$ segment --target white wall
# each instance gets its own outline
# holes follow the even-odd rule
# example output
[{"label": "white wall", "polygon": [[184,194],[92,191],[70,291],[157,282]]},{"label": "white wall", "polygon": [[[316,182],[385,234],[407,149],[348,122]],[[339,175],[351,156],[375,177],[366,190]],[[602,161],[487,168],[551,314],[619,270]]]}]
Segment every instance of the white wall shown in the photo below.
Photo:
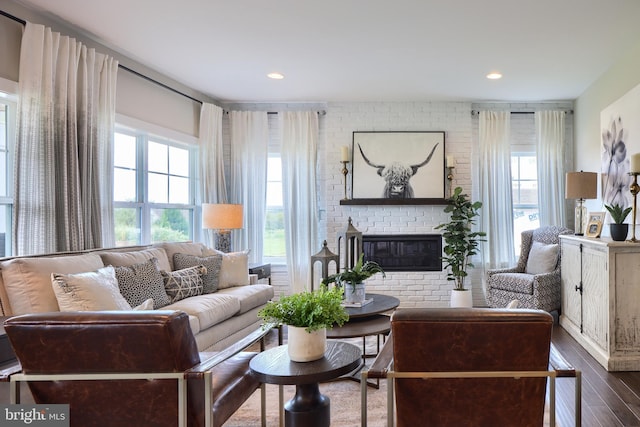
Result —
[{"label": "white wall", "polygon": [[[615,64],[589,87],[575,102],[575,134],[576,138],[575,153],[575,169],[600,173],[601,145],[600,112],[640,83],[640,40],[635,46],[631,49]],[[585,202],[589,211],[603,211],[601,191],[599,187],[599,199]],[[609,233],[606,226],[603,230],[603,234]]]}]

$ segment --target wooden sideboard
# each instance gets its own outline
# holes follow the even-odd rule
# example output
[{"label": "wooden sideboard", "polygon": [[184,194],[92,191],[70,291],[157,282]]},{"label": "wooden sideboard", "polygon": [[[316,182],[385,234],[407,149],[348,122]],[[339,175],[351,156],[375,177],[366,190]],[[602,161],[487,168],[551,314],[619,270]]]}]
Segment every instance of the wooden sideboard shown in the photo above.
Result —
[{"label": "wooden sideboard", "polygon": [[607,238],[587,238],[576,236],[560,236],[562,285],[561,283],[562,307],[559,324],[572,336],[608,371],[640,371],[640,244],[613,241]]}]

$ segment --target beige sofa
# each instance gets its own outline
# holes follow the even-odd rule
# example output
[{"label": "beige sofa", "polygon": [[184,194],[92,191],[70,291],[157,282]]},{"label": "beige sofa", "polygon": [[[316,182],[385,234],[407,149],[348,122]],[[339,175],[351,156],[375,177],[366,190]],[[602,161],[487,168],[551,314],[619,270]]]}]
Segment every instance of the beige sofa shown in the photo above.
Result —
[{"label": "beige sofa", "polygon": [[[181,253],[200,257],[216,255],[214,251],[199,243],[184,242],[122,248],[90,250],[76,253],[62,253],[25,257],[4,258],[0,260],[0,308],[5,316],[42,312],[61,311],[52,284],[52,274],[74,274],[94,271],[110,265],[115,267],[130,266],[156,258],[159,270],[174,271],[174,254]],[[219,277],[220,287],[216,292],[193,296],[162,306],[162,310],[180,310],[188,313],[191,328],[194,334],[199,351],[212,351],[224,348],[247,335],[261,325],[257,313],[274,295],[271,285],[253,283],[248,273],[245,253],[219,254],[222,258]]]}]

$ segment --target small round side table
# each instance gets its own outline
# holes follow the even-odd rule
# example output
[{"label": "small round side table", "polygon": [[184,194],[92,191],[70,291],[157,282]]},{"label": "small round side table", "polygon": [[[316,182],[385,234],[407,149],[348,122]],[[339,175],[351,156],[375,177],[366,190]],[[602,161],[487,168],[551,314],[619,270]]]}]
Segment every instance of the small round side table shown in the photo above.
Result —
[{"label": "small round side table", "polygon": [[330,399],[319,392],[319,383],[337,378],[356,369],[360,365],[361,351],[357,346],[345,342],[327,340],[327,349],[323,358],[315,361],[307,362],[292,362],[289,358],[286,344],[261,352],[250,361],[250,368],[261,382],[282,385],[296,385],[296,395],[284,405],[285,427],[330,427]]}]

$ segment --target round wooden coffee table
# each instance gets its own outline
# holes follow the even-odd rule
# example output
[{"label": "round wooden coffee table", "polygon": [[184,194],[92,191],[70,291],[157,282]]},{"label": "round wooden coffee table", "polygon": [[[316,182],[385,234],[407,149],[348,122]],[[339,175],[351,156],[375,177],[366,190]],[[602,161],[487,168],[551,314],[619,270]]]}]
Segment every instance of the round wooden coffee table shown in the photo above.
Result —
[{"label": "round wooden coffee table", "polygon": [[330,399],[319,392],[319,383],[337,378],[354,370],[360,365],[361,350],[355,345],[338,341],[328,341],[327,343],[327,349],[323,358],[312,362],[292,362],[289,358],[286,345],[279,346],[259,353],[250,362],[250,367],[260,382],[282,385],[296,385],[296,395],[284,405],[285,415],[285,426],[292,427],[330,427]]}]

